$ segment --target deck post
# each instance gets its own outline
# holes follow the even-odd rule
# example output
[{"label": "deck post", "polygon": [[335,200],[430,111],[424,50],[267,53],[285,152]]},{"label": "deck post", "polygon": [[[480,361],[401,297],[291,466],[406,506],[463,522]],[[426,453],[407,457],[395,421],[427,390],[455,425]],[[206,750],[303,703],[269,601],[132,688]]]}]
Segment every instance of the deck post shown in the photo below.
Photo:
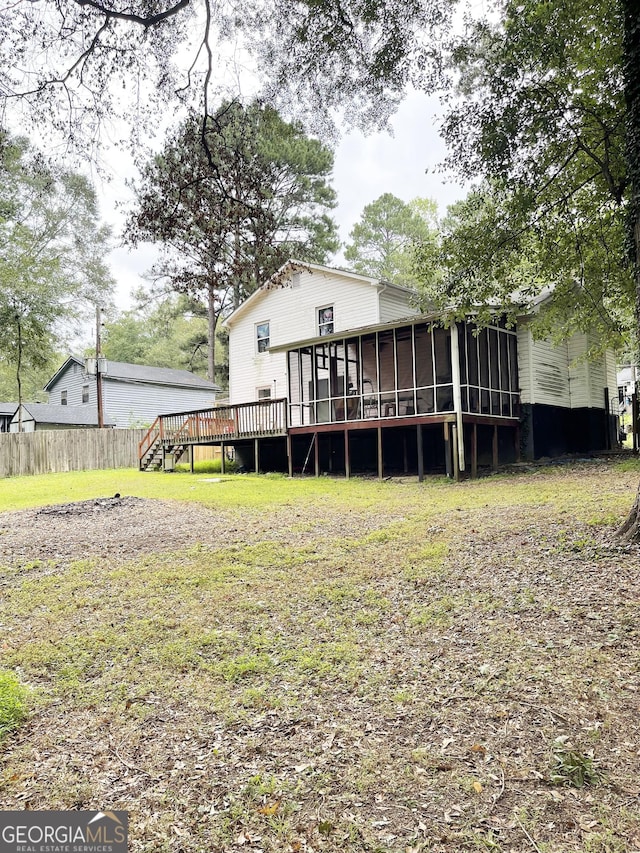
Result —
[{"label": "deck post", "polygon": [[460,479],[460,471],[459,448],[460,441],[459,432],[457,428],[457,425],[452,423],[450,432],[451,438],[452,455],[453,463],[453,478],[457,483]]},{"label": "deck post", "polygon": [[477,433],[477,425],[475,422],[472,426],[471,447],[471,478],[476,480],[478,472],[478,456]]},{"label": "deck post", "polygon": [[498,468],[499,455],[498,450],[498,428],[495,424],[493,428],[492,445],[492,470],[494,473],[497,472]]},{"label": "deck post", "polygon": [[293,478],[293,468],[292,447],[291,435],[287,430],[286,440],[286,446],[288,469],[288,474],[289,478]]},{"label": "deck post", "polygon": [[377,450],[378,472],[378,478],[382,480],[384,475],[383,445],[382,438],[382,427],[378,425],[377,430]]},{"label": "deck post", "polygon": [[221,450],[221,473],[223,476],[226,472],[225,458],[226,456],[225,442],[221,442],[220,446]]},{"label": "deck post", "polygon": [[318,477],[320,476],[320,466],[319,443],[319,435],[316,431],[314,434],[314,466],[315,476]]},{"label": "deck post", "polygon": [[351,468],[350,463],[349,432],[346,428],[344,431],[344,446],[345,468],[345,478],[348,479],[350,478]]},{"label": "deck post", "polygon": [[194,463],[195,449],[195,445],[191,444],[189,448],[190,473],[194,475]]},{"label": "deck post", "polygon": [[260,469],[259,466],[259,439],[255,437],[254,442],[254,451],[255,473],[258,474]]},{"label": "deck post", "polygon": [[418,482],[424,482],[424,467],[423,444],[423,431],[422,424],[418,424],[416,427],[417,459]]},{"label": "deck post", "polygon": [[445,456],[446,476],[452,478],[453,476],[453,463],[451,445],[451,431],[449,422],[445,421],[443,424],[445,451]]}]

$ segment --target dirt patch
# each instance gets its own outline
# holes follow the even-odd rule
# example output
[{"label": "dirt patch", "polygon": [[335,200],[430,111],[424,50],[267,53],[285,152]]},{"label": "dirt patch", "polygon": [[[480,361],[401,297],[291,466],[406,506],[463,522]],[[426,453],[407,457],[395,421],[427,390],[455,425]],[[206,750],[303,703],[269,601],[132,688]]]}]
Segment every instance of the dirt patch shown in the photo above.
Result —
[{"label": "dirt patch", "polygon": [[98,556],[125,559],[142,553],[177,549],[198,541],[212,543],[219,537],[219,520],[212,511],[197,505],[127,497],[99,498],[38,509],[5,513],[0,516],[0,559],[12,564],[35,560],[63,562],[84,557]]}]

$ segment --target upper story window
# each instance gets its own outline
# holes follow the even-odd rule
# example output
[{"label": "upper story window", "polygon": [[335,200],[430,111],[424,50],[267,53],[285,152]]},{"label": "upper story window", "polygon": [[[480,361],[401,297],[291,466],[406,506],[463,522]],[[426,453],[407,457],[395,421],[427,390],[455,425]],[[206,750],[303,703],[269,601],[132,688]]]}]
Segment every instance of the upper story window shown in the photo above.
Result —
[{"label": "upper story window", "polygon": [[321,336],[332,334],[334,330],[334,315],[333,306],[328,306],[318,309],[318,334]]},{"label": "upper story window", "polygon": [[256,331],[257,351],[260,353],[267,351],[270,345],[270,326],[269,322],[265,322],[256,325]]},{"label": "upper story window", "polygon": [[257,399],[262,400],[271,399],[272,394],[271,393],[271,386],[265,386],[257,388]]},{"label": "upper story window", "polygon": [[61,405],[67,405],[68,400],[67,399],[67,391],[62,389],[61,393],[61,397],[60,401]]},{"label": "upper story window", "polygon": [[82,386],[82,403],[84,404],[89,402],[89,386],[90,385],[86,384]]}]

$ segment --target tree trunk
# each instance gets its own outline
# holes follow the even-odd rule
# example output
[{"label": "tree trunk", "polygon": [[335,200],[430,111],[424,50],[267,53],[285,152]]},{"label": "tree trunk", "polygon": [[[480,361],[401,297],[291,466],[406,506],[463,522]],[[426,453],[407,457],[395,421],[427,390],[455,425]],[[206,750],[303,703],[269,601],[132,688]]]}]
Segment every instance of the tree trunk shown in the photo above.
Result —
[{"label": "tree trunk", "polygon": [[215,352],[216,332],[218,315],[215,305],[215,288],[213,284],[209,282],[207,292],[208,339],[207,353],[208,357],[208,368],[207,372],[209,381],[215,382],[216,363],[215,360]]},{"label": "tree trunk", "polygon": [[18,319],[17,327],[18,337],[18,344],[17,363],[16,374],[18,393],[18,432],[22,433],[22,385],[21,381],[22,359],[22,331],[20,319]]},{"label": "tree trunk", "polygon": [[[630,191],[629,208],[629,222],[632,250],[630,259],[633,266],[636,290],[636,359],[639,355],[640,343],[640,20],[638,0],[622,0],[625,27],[623,52],[625,99],[627,108],[626,161]],[[620,537],[627,541],[640,542],[640,485],[635,501],[627,518],[617,532]]]}]

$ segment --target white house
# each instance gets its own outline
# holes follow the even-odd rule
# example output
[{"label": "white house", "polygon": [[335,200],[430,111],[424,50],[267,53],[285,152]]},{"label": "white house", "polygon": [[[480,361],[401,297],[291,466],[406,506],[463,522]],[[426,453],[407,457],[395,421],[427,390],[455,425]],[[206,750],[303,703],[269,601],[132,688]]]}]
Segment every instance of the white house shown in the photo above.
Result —
[{"label": "white house", "polygon": [[[186,370],[155,367],[104,360],[103,370],[100,375],[103,393],[103,407],[105,418],[111,419],[117,427],[138,427],[152,423],[158,415],[181,412],[214,406],[218,386]],[[49,402],[57,405],[75,407],[82,406],[97,411],[97,388],[95,375],[87,375],[84,360],[71,355],[47,383],[44,390],[49,393]]]},{"label": "white house", "polygon": [[445,468],[450,473],[476,469],[479,464],[515,461],[522,454],[528,458],[610,449],[618,440],[613,409],[617,400],[614,354],[587,358],[593,340],[581,333],[558,345],[533,338],[530,313],[523,315],[512,329],[501,320],[478,330],[472,317],[452,325],[442,324],[442,315],[417,315],[410,290],[343,271],[291,261],[249,298],[228,318],[231,406],[285,397],[288,411],[286,445],[273,437],[242,443],[241,429],[234,441],[248,467],[269,467],[269,454],[291,470],[305,469],[311,461],[316,470],[416,470]]},{"label": "white house", "polygon": [[229,398],[231,403],[240,403],[263,399],[288,396],[287,361],[285,351],[272,352],[272,349],[306,338],[331,335],[360,326],[390,322],[417,313],[413,303],[414,291],[369,277],[323,266],[291,260],[245,301],[225,321],[229,334]]}]

